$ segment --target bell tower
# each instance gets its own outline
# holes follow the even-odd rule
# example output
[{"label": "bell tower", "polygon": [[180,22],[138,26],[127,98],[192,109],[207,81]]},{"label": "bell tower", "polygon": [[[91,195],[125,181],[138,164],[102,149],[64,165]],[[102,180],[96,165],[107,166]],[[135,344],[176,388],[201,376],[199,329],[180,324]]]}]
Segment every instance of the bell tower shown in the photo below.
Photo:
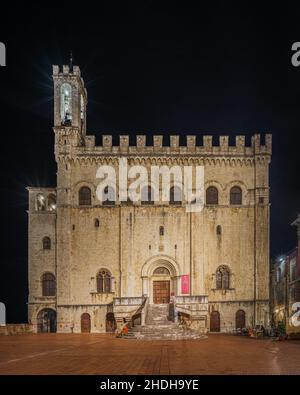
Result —
[{"label": "bell tower", "polygon": [[57,200],[58,204],[66,204],[70,202],[70,191],[72,176],[72,157],[75,153],[77,148],[83,147],[85,143],[86,127],[87,92],[85,88],[83,79],[82,79],[79,66],[72,66],[72,59],[69,65],[63,65],[62,68],[56,65],[53,66],[54,98],[54,126],[53,128],[55,136],[55,157],[57,164]]},{"label": "bell tower", "polygon": [[61,144],[64,145],[79,146],[83,144],[85,133],[86,135],[86,118],[87,94],[81,74],[79,66],[73,66],[71,61],[70,65],[63,65],[62,69],[56,65],[53,66],[54,96],[54,131],[56,135],[56,147]]}]

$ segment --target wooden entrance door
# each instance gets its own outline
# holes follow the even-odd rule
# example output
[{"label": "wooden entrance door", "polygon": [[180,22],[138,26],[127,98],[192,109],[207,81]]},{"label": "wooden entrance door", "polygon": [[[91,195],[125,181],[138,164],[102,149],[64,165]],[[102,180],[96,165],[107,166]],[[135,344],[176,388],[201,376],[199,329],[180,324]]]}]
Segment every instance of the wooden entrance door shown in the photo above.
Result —
[{"label": "wooden entrance door", "polygon": [[116,329],[116,323],[114,315],[112,312],[108,312],[106,316],[106,332],[114,333]]},{"label": "wooden entrance door", "polygon": [[91,329],[91,324],[90,315],[87,313],[83,313],[81,317],[81,332],[84,333],[90,333]]},{"label": "wooden entrance door", "polygon": [[238,310],[236,313],[236,329],[241,329],[245,328],[245,314],[244,310]]},{"label": "wooden entrance door", "polygon": [[166,281],[153,281],[153,302],[156,304],[166,304],[170,302],[170,281],[168,280]]},{"label": "wooden entrance door", "polygon": [[210,315],[210,331],[213,332],[220,332],[220,315],[218,311],[212,311]]}]

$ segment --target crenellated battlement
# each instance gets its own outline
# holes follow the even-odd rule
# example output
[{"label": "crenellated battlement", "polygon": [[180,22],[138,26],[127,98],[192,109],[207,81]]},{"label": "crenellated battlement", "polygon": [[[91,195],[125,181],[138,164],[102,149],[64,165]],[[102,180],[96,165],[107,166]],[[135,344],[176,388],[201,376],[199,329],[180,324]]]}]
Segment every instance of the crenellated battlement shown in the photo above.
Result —
[{"label": "crenellated battlement", "polygon": [[129,135],[119,135],[119,146],[114,146],[112,142],[112,135],[103,134],[102,137],[102,145],[98,146],[95,145],[95,136],[91,135],[85,136],[84,145],[84,149],[85,153],[91,152],[100,153],[111,153],[115,154],[126,153],[149,154],[153,153],[164,154],[184,154],[227,155],[251,156],[256,155],[271,155],[272,151],[272,134],[265,134],[265,144],[261,145],[261,138],[260,134],[253,135],[251,141],[251,145],[247,146],[245,140],[245,136],[239,135],[235,137],[235,145],[229,145],[229,136],[219,136],[219,141],[218,145],[213,145],[213,136],[209,135],[203,136],[203,145],[196,145],[196,135],[190,135],[186,136],[186,145],[179,145],[179,135],[170,135],[170,143],[167,147],[163,143],[163,135],[154,135],[150,146],[147,144],[152,138],[145,135],[136,135],[136,146],[129,145]]},{"label": "crenellated battlement", "polygon": [[86,135],[86,117],[87,93],[81,75],[79,66],[73,66],[71,60],[70,65],[53,65],[54,95],[54,131],[56,135],[56,152],[57,156],[88,155],[103,155],[109,154],[116,155],[124,154],[149,155],[180,155],[191,156],[195,155],[216,156],[248,156],[263,155],[270,156],[272,152],[272,134],[265,134],[265,143],[261,144],[261,134],[254,134],[251,139],[251,144],[247,146],[245,136],[237,134],[234,145],[229,143],[229,136],[221,135],[216,145],[212,135],[204,135],[202,144],[197,144],[197,135],[187,135],[185,144],[180,145],[180,135],[169,135],[169,144],[164,144],[164,135],[155,135],[151,136],[142,134],[136,135],[135,145],[130,145],[129,135],[123,134],[119,135],[119,145],[113,145],[112,135],[102,133],[102,144],[96,146],[95,135]]},{"label": "crenellated battlement", "polygon": [[60,65],[53,65],[53,76],[63,75],[67,75],[72,74],[76,76],[81,76],[80,67],[75,65],[74,65],[71,69],[69,65],[58,66]]}]

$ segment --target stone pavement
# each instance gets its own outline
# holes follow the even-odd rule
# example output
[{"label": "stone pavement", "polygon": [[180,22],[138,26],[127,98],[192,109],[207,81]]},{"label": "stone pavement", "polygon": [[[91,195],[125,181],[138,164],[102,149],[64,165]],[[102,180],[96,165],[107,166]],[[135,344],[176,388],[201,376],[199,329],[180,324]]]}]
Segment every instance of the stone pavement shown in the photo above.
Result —
[{"label": "stone pavement", "polygon": [[190,374],[300,374],[300,341],[274,342],[270,340],[259,340],[219,334],[209,334],[207,339],[195,340],[161,341],[150,341],[117,339],[109,334],[28,334],[12,336],[0,336],[0,374],[120,374],[124,375],[145,374],[179,375]]}]

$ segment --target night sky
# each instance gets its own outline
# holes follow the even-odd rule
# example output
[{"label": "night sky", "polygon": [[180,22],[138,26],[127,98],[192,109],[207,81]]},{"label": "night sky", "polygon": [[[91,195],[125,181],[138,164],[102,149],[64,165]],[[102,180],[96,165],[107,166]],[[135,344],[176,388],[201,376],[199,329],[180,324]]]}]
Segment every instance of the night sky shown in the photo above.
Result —
[{"label": "night sky", "polygon": [[276,256],[296,246],[296,231],[290,224],[300,210],[299,170],[300,166],[300,68],[291,66],[292,43],[300,40],[300,7],[285,1],[284,6],[269,2],[264,7],[253,2],[235,2],[210,2],[203,7],[185,2],[178,4],[143,0],[139,2],[83,2],[77,7],[75,2],[52,2],[48,8],[45,2],[28,3],[24,6],[13,4],[12,8],[5,10],[1,4],[0,27],[0,42],[5,43],[7,50],[7,67],[0,67],[1,183],[1,221],[0,300],[7,304],[7,322],[25,322],[27,318],[27,186],[56,186],[56,166],[54,158],[52,64],[65,64],[69,62],[69,51],[73,51],[74,63],[80,65],[88,92],[88,134],[95,134],[98,143],[103,132],[112,134],[117,145],[119,132],[130,134],[130,143],[135,144],[135,133],[164,134],[168,144],[168,134],[179,133],[184,144],[186,134],[197,134],[197,142],[201,143],[202,134],[228,134],[233,144],[235,134],[246,134],[248,144],[252,133],[272,132],[273,136],[273,153],[271,171],[271,255]]}]

